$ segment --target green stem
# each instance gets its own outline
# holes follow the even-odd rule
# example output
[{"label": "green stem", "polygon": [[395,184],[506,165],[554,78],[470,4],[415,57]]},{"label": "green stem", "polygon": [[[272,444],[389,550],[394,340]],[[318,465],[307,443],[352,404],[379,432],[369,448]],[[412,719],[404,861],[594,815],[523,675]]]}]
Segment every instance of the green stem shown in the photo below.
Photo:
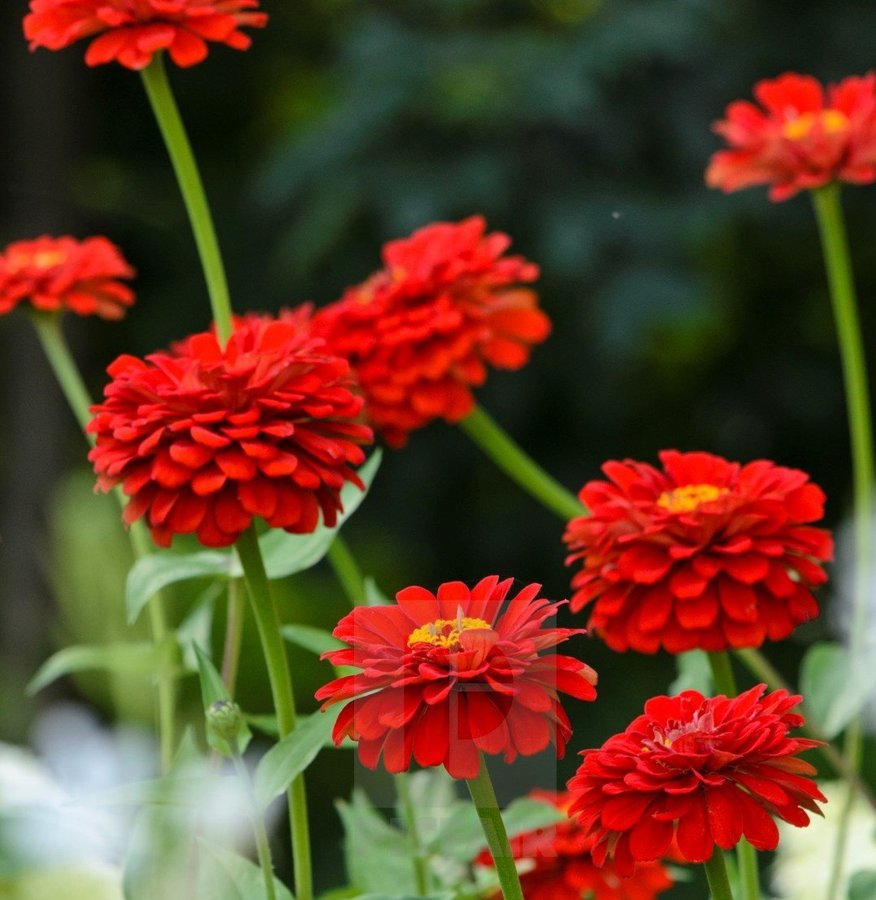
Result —
[{"label": "green stem", "polygon": [[269,842],[262,814],[257,803],[250,774],[240,753],[238,743],[235,738],[228,742],[232,752],[232,759],[236,770],[246,793],[250,808],[250,817],[256,844],[257,854],[263,876],[267,896],[267,900],[276,900],[273,866]]},{"label": "green stem", "polygon": [[417,825],[416,811],[413,804],[406,771],[395,775],[395,782],[404,819],[411,846],[416,887],[419,896],[426,896],[429,890],[428,877],[424,850]]},{"label": "green stem", "polygon": [[[850,631],[850,658],[853,673],[862,662],[867,626],[868,589],[871,567],[870,553],[872,544],[871,528],[874,481],[873,442],[868,377],[852,267],[838,183],[811,192],[823,252],[842,364],[852,456],[855,548],[855,578],[854,609]],[[831,900],[838,897],[853,800],[851,796],[841,811],[828,896]],[[859,716],[850,725],[845,734],[845,756],[856,772],[860,769],[863,737]]]},{"label": "green stem", "polygon": [[339,533],[335,537],[330,547],[327,555],[330,563],[340,584],[352,606],[366,605],[365,579],[351,551]]},{"label": "green stem", "polygon": [[[808,717],[800,731],[804,736],[822,742],[817,749],[838,775],[848,781],[866,800],[876,811],[876,796],[864,782],[841,751],[823,735]],[[734,654],[758,680],[764,682],[773,690],[782,689],[791,694],[796,693],[792,687],[772,665],[762,652],[752,648],[734,649]],[[805,698],[802,705],[802,712],[806,715]]]},{"label": "green stem", "polygon": [[734,900],[727,873],[723,851],[716,846],[710,859],[705,862],[704,866],[711,894],[712,900]]},{"label": "green stem", "polygon": [[503,820],[485,761],[481,754],[480,761],[480,770],[477,777],[466,781],[473,802],[476,808],[495,866],[505,900],[524,900],[522,889]]},{"label": "green stem", "polygon": [[243,633],[243,627],[245,612],[245,592],[241,580],[233,577],[228,584],[227,611],[224,648],[221,674],[223,682],[230,696],[234,696],[236,687]]},{"label": "green stem", "polygon": [[[36,311],[31,315],[37,334],[50,365],[69,405],[90,444],[94,445],[94,439],[86,430],[91,418],[90,409],[92,402],[64,337],[60,314]],[[170,645],[172,636],[167,624],[163,596],[159,593],[152,597],[148,606],[153,641],[162,651],[157,674],[158,722],[162,773],[166,774],[171,768],[175,746],[174,732],[175,722],[175,687],[174,664]],[[143,522],[136,522],[128,532],[135,559],[142,558],[151,552],[151,545]],[[126,505],[126,498],[120,488],[114,492],[122,508]]]},{"label": "green stem", "polygon": [[232,332],[231,307],[225,271],[209,207],[197,165],[167,77],[162,54],[154,55],[153,62],[142,71],[142,79],[171,160],[190,220],[207,284],[214,319],[219,340],[224,343]]},{"label": "green stem", "polygon": [[[236,545],[256,622],[268,671],[281,740],[295,729],[296,717],[291,677],[283,639],[281,635],[278,610],[269,585],[255,529],[251,525],[239,538]],[[302,774],[291,783],[288,794],[292,841],[292,849],[295,872],[295,895],[298,900],[313,900],[311,852],[305,784]]]},{"label": "green stem", "polygon": [[587,513],[586,509],[577,498],[532,460],[482,408],[477,407],[459,423],[460,427],[487,456],[514,481],[547,508],[566,521]]},{"label": "green stem", "polygon": [[[743,836],[739,842],[736,849],[743,900],[760,900],[758,864],[756,850]],[[719,693],[731,698],[737,696],[738,692],[729,656],[725,651],[708,653],[709,660],[716,689]],[[720,849],[716,847],[714,852],[719,853]],[[724,865],[722,857],[720,865]],[[719,897],[724,895],[714,895]]]}]

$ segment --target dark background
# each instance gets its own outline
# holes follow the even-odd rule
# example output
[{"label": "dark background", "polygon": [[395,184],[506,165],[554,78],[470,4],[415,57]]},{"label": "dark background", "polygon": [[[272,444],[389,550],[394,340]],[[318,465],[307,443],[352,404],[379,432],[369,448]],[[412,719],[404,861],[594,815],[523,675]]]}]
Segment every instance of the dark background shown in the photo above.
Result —
[{"label": "dark background", "polygon": [[[828,519],[836,525],[848,508],[850,473],[841,377],[815,226],[806,196],[776,205],[759,189],[725,197],[704,187],[702,170],[719,143],[709,127],[733,98],[749,96],[753,82],[791,69],[834,81],[872,66],[876,8],[869,2],[756,3],[697,0],[304,0],[266,3],[271,20],[246,54],[215,46],[204,65],[170,73],[213,204],[236,310],[274,310],[304,301],[327,302],[378,267],[380,244],[429,222],[480,213],[543,269],[539,292],[556,332],[522,373],[494,374],[478,398],[546,468],[572,489],[595,475],[604,459],[628,456],[653,461],[660,448],[705,449],[744,461],[761,456],[805,469],[829,492]],[[60,53],[28,53],[19,29],[25,2],[3,3],[0,243],[47,233],[105,234],[119,243],[138,270],[138,302],[123,324],[69,320],[68,332],[93,394],[103,389],[105,367],[119,352],[147,353],[208,324],[208,300],[181,201],[137,75],[116,66],[85,69],[82,44]],[[92,497],[83,444],[22,314],[0,321],[0,739],[24,741],[40,701],[23,698],[23,684],[50,651],[71,642],[131,639],[145,631],[124,629],[120,595],[127,563],[112,501]],[[543,583],[549,597],[568,594],[559,522],[507,482],[459,431],[439,423],[415,435],[404,452],[388,452],[371,496],[346,530],[350,546],[385,590],[497,573]],[[648,695],[665,689],[675,672],[669,657],[615,656],[584,638],[576,650],[601,672],[600,702],[575,705],[575,749],[599,743],[633,718]],[[873,344],[873,188],[846,191],[867,341]],[[347,608],[327,569],[321,569],[282,588],[287,617],[331,627]],[[149,717],[148,694],[102,676],[80,679],[46,695],[87,697],[108,719]],[[249,632],[241,697],[255,712],[269,706],[256,646]],[[353,769],[326,753],[316,765],[314,795],[346,794]],[[802,646],[826,628],[816,622],[770,653],[791,677]],[[295,653],[301,706],[328,675],[319,663]],[[336,828],[327,803],[314,802],[319,828]],[[578,764],[572,753],[557,768],[563,782]],[[174,615],[181,617],[192,595],[180,594]]]}]

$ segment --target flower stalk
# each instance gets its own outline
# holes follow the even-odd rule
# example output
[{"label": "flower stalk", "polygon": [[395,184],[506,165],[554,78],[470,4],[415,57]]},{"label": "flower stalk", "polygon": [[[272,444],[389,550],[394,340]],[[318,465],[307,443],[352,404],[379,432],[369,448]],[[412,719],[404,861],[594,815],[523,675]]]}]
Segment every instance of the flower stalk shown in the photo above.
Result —
[{"label": "flower stalk", "polygon": [[[31,317],[44,352],[68,404],[89,443],[93,445],[95,439],[86,431],[91,418],[90,409],[92,402],[63,334],[60,313],[34,311]],[[173,635],[168,626],[163,597],[160,592],[152,597],[147,605],[153,641],[162,651],[157,674],[158,728],[162,774],[170,771],[175,750],[175,711],[176,691],[173,659],[169,649]],[[135,558],[139,560],[150,553],[151,545],[142,522],[136,522],[127,530]],[[123,510],[127,500],[119,488],[114,492]]]},{"label": "flower stalk", "polygon": [[723,851],[716,846],[710,859],[705,862],[704,866],[711,894],[712,900],[734,900],[730,885]]},{"label": "flower stalk", "polygon": [[[251,526],[238,537],[236,547],[244,572],[244,576],[256,622],[268,671],[277,719],[280,739],[292,732],[297,724],[291,676],[280,627],[280,620],[275,600],[270,589],[255,529]],[[300,775],[291,783],[288,792],[296,900],[312,900],[313,895],[310,839],[304,776]]]},{"label": "flower stalk", "polygon": [[[855,549],[855,580],[853,613],[850,631],[850,658],[853,672],[863,659],[872,564],[871,558],[874,475],[872,424],[868,376],[847,234],[842,210],[839,184],[834,183],[811,192],[824,258],[843,370],[852,458]],[[827,900],[838,898],[855,791],[850,788],[847,800],[841,811]],[[847,729],[844,744],[845,756],[854,772],[860,771],[863,742],[861,720],[858,714]]]},{"label": "flower stalk", "polygon": [[162,53],[158,53],[141,73],[144,86],[171,160],[190,220],[207,285],[211,307],[219,340],[224,343],[232,332],[232,316],[228,284],[212,217],[197,164],[167,76]]},{"label": "flower stalk", "polygon": [[546,472],[520,448],[502,428],[481,408],[476,406],[458,425],[478,447],[508,476],[538,501],[565,521],[586,514],[587,510],[576,497]]},{"label": "flower stalk", "polygon": [[522,888],[495,793],[483,755],[480,756],[480,770],[477,777],[466,781],[473,802],[477,810],[489,849],[494,861],[504,900],[524,900]]}]

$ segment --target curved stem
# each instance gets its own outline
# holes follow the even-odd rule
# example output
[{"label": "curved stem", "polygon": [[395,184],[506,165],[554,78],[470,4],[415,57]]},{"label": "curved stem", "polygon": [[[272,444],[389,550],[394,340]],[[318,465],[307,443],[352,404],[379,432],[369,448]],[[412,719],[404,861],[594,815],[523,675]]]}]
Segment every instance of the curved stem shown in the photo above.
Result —
[{"label": "curved stem", "polygon": [[355,606],[366,605],[366,595],[364,577],[355,558],[341,535],[337,533],[330,547],[327,556],[338,580],[351,605]]},{"label": "curved stem", "polygon": [[[821,746],[815,749],[827,760],[836,773],[853,785],[876,811],[876,797],[835,744],[827,740],[817,727],[807,720],[799,730],[804,736],[821,742]],[[783,689],[794,695],[795,690],[772,665],[762,652],[753,648],[735,649],[734,654],[758,680],[765,682],[772,690]],[[801,708],[806,715],[805,697]]]},{"label": "curved stem", "polygon": [[[94,439],[86,430],[91,418],[90,409],[92,402],[64,338],[59,314],[36,311],[32,315],[37,334],[52,369],[70,407],[90,444],[94,445]],[[163,650],[157,674],[158,724],[162,773],[166,774],[171,768],[175,746],[174,732],[175,724],[175,684],[170,644],[171,633],[167,623],[163,596],[159,593],[150,599],[148,606],[153,642]],[[151,544],[143,522],[136,522],[129,528],[128,533],[135,559],[139,559],[151,552]],[[120,488],[113,491],[122,509],[126,504],[126,499]]]},{"label": "curved stem", "polygon": [[255,797],[251,776],[240,753],[236,738],[229,741],[234,766],[240,780],[244,787],[250,808],[250,817],[256,844],[257,854],[265,886],[267,900],[276,900],[273,866],[270,847],[263,817]]},{"label": "curved stem", "polygon": [[418,828],[415,808],[412,801],[408,779],[406,772],[400,772],[394,776],[400,804],[411,845],[416,887],[419,896],[427,896],[429,888],[425,856]]},{"label": "curved stem", "polygon": [[[760,900],[759,874],[756,849],[742,836],[736,848],[739,872],[743,900]],[[708,653],[709,660],[717,693],[734,698],[738,693],[730,659],[726,651]],[[720,848],[716,847],[714,853],[720,853]],[[721,866],[725,865],[721,857]]]},{"label": "curved stem", "polygon": [[524,900],[522,889],[505,827],[483,755],[480,755],[480,770],[477,777],[466,781],[469,791],[478,813],[495,866],[505,900]]},{"label": "curved stem", "polygon": [[245,612],[245,593],[240,579],[232,578],[228,584],[227,611],[225,638],[221,675],[223,681],[230,696],[234,696],[236,687],[243,633],[243,628]]},{"label": "curved stem", "polygon": [[232,332],[230,297],[223,263],[208,203],[196,162],[167,77],[162,53],[158,53],[141,74],[148,97],[168,151],[188,213],[205,276],[218,337],[223,344]]},{"label": "curved stem", "polygon": [[720,848],[716,846],[710,859],[705,862],[704,866],[711,894],[712,900],[734,900],[728,877],[723,852]]},{"label": "curved stem", "polygon": [[[239,538],[236,545],[261,641],[269,676],[279,730],[280,739],[293,731],[296,725],[296,716],[291,677],[283,639],[281,635],[279,614],[267,577],[255,530],[251,525]],[[291,783],[288,794],[295,876],[296,900],[313,900],[312,868],[306,792],[304,778],[302,774]]]},{"label": "curved stem", "polygon": [[475,407],[473,411],[458,424],[462,429],[487,456],[515,482],[546,507],[565,521],[586,514],[587,510],[576,497],[533,461],[483,409]]},{"label": "curved stem", "polygon": [[[855,553],[855,578],[854,609],[850,632],[850,655],[853,672],[863,659],[867,623],[868,589],[872,565],[870,560],[874,474],[872,424],[870,409],[869,384],[852,267],[838,184],[811,191],[824,257],[843,370],[852,458],[853,478]],[[853,796],[852,791],[841,811],[828,898],[838,898],[849,828]],[[859,715],[845,731],[845,755],[856,772],[860,767],[862,748],[862,729]]]}]

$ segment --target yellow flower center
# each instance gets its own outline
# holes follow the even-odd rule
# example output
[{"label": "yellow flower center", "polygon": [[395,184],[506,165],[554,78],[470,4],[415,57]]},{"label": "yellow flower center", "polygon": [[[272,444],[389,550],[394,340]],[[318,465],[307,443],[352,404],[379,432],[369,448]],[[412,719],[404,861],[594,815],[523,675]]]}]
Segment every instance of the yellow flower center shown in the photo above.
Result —
[{"label": "yellow flower center", "polygon": [[409,647],[423,643],[448,649],[452,649],[458,646],[460,636],[464,631],[490,629],[490,624],[480,618],[464,617],[460,615],[455,619],[439,619],[421,626],[413,631],[410,635],[407,642]]},{"label": "yellow flower center", "polygon": [[657,504],[671,512],[688,512],[696,508],[702,503],[712,501],[728,493],[728,489],[710,484],[690,484],[678,487],[670,491],[662,493],[658,500]]},{"label": "yellow flower center", "polygon": [[829,109],[818,112],[807,112],[784,123],[782,130],[784,137],[793,141],[798,141],[807,138],[816,124],[820,124],[824,134],[831,135],[838,134],[846,129],[849,125],[848,117],[840,111],[835,109]]},{"label": "yellow flower center", "polygon": [[66,258],[66,253],[60,250],[42,250],[35,252],[12,252],[7,257],[8,268],[14,273],[18,272],[30,267],[34,267],[44,270],[48,270],[62,263]]}]

